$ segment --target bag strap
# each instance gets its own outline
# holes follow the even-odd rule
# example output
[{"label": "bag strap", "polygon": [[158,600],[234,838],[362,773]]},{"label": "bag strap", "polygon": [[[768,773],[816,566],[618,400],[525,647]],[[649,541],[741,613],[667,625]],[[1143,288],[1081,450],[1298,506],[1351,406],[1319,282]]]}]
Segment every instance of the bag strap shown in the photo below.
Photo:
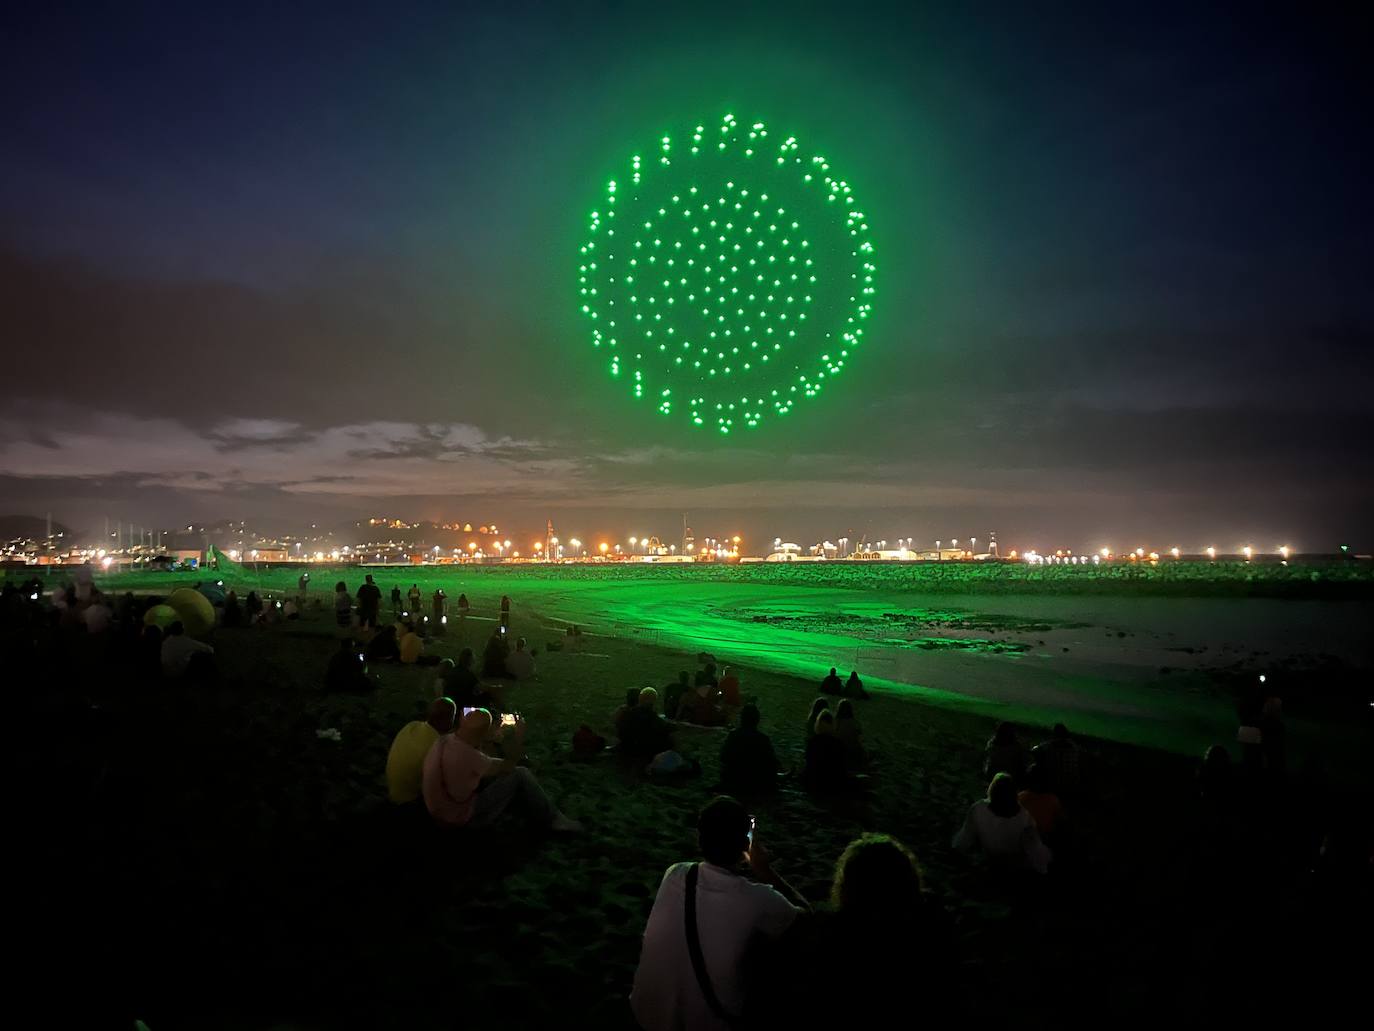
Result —
[{"label": "bag strap", "polygon": [[696,893],[700,863],[692,863],[689,868],[687,875],[684,909],[688,950],[698,985],[708,1006],[717,1017],[731,1026],[735,1025],[735,1018],[725,1010],[715,993],[706,970],[698,932],[696,913]]}]

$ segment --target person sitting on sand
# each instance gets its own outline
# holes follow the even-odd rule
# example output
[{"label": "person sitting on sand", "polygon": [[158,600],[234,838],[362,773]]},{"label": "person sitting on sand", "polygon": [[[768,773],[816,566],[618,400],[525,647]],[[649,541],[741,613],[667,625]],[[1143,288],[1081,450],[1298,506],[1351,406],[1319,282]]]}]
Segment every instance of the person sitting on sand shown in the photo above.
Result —
[{"label": "person sitting on sand", "polygon": [[688,722],[702,726],[724,726],[728,721],[728,715],[719,703],[718,690],[714,685],[714,681],[708,681],[683,694],[679,700],[677,715],[679,721]]},{"label": "person sitting on sand", "polygon": [[394,626],[388,625],[378,630],[368,642],[365,651],[367,663],[371,664],[392,661],[399,661],[401,656],[397,634]]},{"label": "person sitting on sand", "polygon": [[803,785],[810,792],[824,794],[848,790],[855,786],[855,782],[849,771],[847,754],[844,745],[836,735],[834,715],[828,710],[824,710],[817,718],[813,735],[807,743],[801,777]]},{"label": "person sitting on sand", "polygon": [[485,647],[483,658],[482,677],[486,679],[511,677],[506,668],[506,662],[509,652],[509,647],[501,627],[495,628]]},{"label": "person sitting on sand", "polygon": [[664,690],[664,712],[666,717],[670,719],[677,719],[681,701],[691,690],[690,681],[691,674],[684,670],[679,673],[677,682],[666,686]]},{"label": "person sitting on sand", "polygon": [[515,650],[508,655],[505,662],[506,671],[511,678],[518,680],[530,680],[536,676],[535,662],[532,654],[527,648],[527,640],[523,637],[519,637],[516,642]]},{"label": "person sitting on sand", "polygon": [[403,664],[412,665],[419,661],[424,652],[424,641],[416,630],[413,622],[406,625],[406,633],[400,637],[398,648],[400,660]]},{"label": "person sitting on sand", "polygon": [[495,697],[484,690],[478,677],[473,669],[475,662],[475,656],[471,648],[463,648],[460,652],[453,668],[444,671],[445,694],[454,699],[459,708],[482,706],[489,706],[495,703]]},{"label": "person sitting on sand", "polygon": [[769,737],[759,730],[760,714],[758,707],[751,703],[743,706],[739,715],[739,725],[728,734],[720,752],[720,778],[722,789],[732,794],[749,795],[776,789],[779,764]]},{"label": "person sitting on sand", "polygon": [[729,710],[738,710],[742,703],[740,679],[732,667],[725,667],[723,674],[719,682],[718,687],[722,703]]},{"label": "person sitting on sand", "polygon": [[820,686],[820,690],[823,694],[834,695],[839,695],[843,694],[843,683],[838,676],[836,668],[832,667],[829,671],[828,675],[823,679]]},{"label": "person sitting on sand", "polygon": [[641,688],[631,687],[626,689],[626,694],[622,705],[613,713],[612,723],[617,741],[623,737],[623,724],[626,716],[637,707]]},{"label": "person sitting on sand", "polygon": [[1066,820],[1064,808],[1059,798],[1050,788],[1047,778],[1038,763],[1032,763],[1027,769],[1024,780],[1024,788],[1017,794],[1018,802],[1031,815],[1041,839],[1049,847],[1054,847],[1065,825]]},{"label": "person sitting on sand", "polygon": [[340,640],[340,648],[330,659],[325,676],[325,691],[331,693],[353,693],[370,691],[377,683],[368,675],[364,657],[359,645],[351,637]]},{"label": "person sitting on sand", "polygon": [[795,1014],[781,1014],[776,1026],[809,1026],[821,1028],[875,1027],[890,1023],[893,1014],[909,1011],[912,1004],[912,974],[919,972],[921,1005],[935,1007],[929,1012],[949,1012],[958,972],[953,927],[936,900],[925,892],[922,872],[914,854],[901,842],[885,834],[867,833],[848,844],[835,866],[828,907],[818,910],[805,927],[798,925],[799,949],[805,969],[824,970],[830,983],[847,985],[848,991],[807,993],[795,1000]]},{"label": "person sitting on sand", "polygon": [[862,741],[862,729],[854,714],[852,702],[848,697],[839,702],[834,714],[835,718],[835,734],[845,747],[848,768],[852,771],[861,771],[867,768],[868,757]]},{"label": "person sitting on sand", "polygon": [[870,697],[856,671],[851,671],[842,692],[845,697],[854,699],[865,700]]},{"label": "person sitting on sand", "polygon": [[256,591],[250,591],[245,600],[245,615],[249,623],[255,623],[261,615],[263,608],[263,603]]},{"label": "person sitting on sand", "polygon": [[226,596],[223,617],[223,626],[230,628],[242,627],[244,620],[243,608],[235,591],[231,589]]},{"label": "person sitting on sand", "polygon": [[210,658],[214,653],[213,647],[190,637],[185,634],[184,625],[179,619],[168,624],[161,645],[160,658],[164,676],[170,679],[179,679],[195,671],[192,666],[202,666],[206,663],[212,663]]},{"label": "person sitting on sand", "polygon": [[655,710],[658,694],[654,688],[646,687],[638,692],[636,705],[624,715],[620,727],[620,752],[629,757],[646,760],[673,748],[671,730],[667,722]]},{"label": "person sitting on sand", "polygon": [[386,776],[390,801],[396,804],[408,804],[421,798],[425,758],[440,737],[452,731],[458,710],[452,699],[441,696],[430,703],[426,720],[414,720],[402,727],[392,742],[386,761]]},{"label": "person sitting on sand", "polygon": [[993,736],[987,741],[982,773],[985,777],[990,778],[1000,772],[1008,773],[1019,782],[1023,777],[1029,761],[1029,753],[1017,739],[1014,726],[1006,721],[998,723]]},{"label": "person sitting on sand", "polygon": [[[422,792],[426,807],[436,822],[445,827],[483,828],[492,824],[514,803],[522,805],[531,824],[562,832],[580,832],[582,825],[563,814],[550,800],[530,770],[518,764],[524,755],[525,722],[517,719],[512,732],[501,736],[488,709],[476,708],[463,716],[456,731],[440,737],[425,757],[422,780]],[[482,751],[482,746],[500,738],[504,757],[498,760]]]},{"label": "person sitting on sand", "polygon": [[[752,952],[767,940],[775,940],[790,928],[807,904],[775,870],[757,834],[751,839],[752,820],[743,806],[731,797],[719,797],[706,804],[698,818],[698,840],[704,863],[676,863],[664,874],[646,925],[630,1001],[635,1020],[646,1031],[681,1031],[685,1029],[728,1029],[738,1022],[757,983],[757,966],[749,962]],[[735,868],[747,860],[755,880],[740,877]]]},{"label": "person sitting on sand", "polygon": [[953,848],[963,851],[981,850],[998,868],[1006,870],[1027,870],[1042,874],[1047,872],[1051,854],[1040,838],[1031,814],[1018,802],[1015,780],[1008,774],[999,772],[992,779],[985,799],[976,802],[970,809],[961,828],[953,840]]},{"label": "person sitting on sand", "polygon": [[817,719],[822,713],[829,710],[829,702],[826,698],[817,697],[812,705],[806,722],[805,733],[805,737],[808,741],[815,733],[815,728]]},{"label": "person sitting on sand", "polygon": [[1082,787],[1081,752],[1077,745],[1070,737],[1065,724],[1059,723],[1054,726],[1051,739],[1033,748],[1030,760],[1040,765],[1050,789],[1062,798],[1072,799],[1080,793]]}]

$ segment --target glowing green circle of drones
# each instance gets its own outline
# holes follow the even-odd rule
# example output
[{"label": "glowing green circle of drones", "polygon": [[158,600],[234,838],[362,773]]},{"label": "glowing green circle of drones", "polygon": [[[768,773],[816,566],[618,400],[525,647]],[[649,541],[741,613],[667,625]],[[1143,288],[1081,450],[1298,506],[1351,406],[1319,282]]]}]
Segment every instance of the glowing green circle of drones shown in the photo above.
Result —
[{"label": "glowing green circle of drones", "polygon": [[747,127],[728,113],[712,131],[699,124],[680,141],[664,135],[654,159],[634,155],[627,177],[608,182],[604,206],[590,213],[589,237],[578,257],[581,313],[591,322],[593,344],[608,356],[611,376],[629,379],[635,398],[649,397],[664,416],[685,413],[694,427],[713,426],[722,434],[757,426],[766,415],[787,416],[799,399],[816,397],[828,379],[839,373],[861,341],[874,296],[875,264],[868,223],[847,182],[834,175],[825,157],[803,154],[795,137],[779,138],[758,121]]}]

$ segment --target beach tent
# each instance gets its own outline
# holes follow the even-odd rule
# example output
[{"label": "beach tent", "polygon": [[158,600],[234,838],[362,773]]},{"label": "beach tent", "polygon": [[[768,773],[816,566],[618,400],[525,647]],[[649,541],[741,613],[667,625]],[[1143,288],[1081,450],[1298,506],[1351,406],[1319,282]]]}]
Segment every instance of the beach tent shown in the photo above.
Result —
[{"label": "beach tent", "polygon": [[215,624],[215,613],[210,601],[197,590],[190,588],[178,588],[168,599],[168,605],[175,610],[187,634],[193,637],[204,636]]}]

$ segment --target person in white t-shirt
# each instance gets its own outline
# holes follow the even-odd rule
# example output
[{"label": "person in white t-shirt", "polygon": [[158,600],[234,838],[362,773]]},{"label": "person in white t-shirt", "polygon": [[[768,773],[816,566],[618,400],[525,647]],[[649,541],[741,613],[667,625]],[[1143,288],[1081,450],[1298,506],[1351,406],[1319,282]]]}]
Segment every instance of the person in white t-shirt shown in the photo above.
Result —
[{"label": "person in white t-shirt", "polygon": [[500,736],[500,728],[494,728],[490,711],[480,707],[464,715],[456,732],[441,736],[425,757],[422,778],[422,793],[427,808],[434,820],[444,826],[480,828],[492,824],[517,800],[526,810],[530,822],[561,832],[579,832],[583,827],[557,810],[528,768],[517,765],[524,754],[525,723],[518,719],[503,743],[504,758],[497,759],[482,751],[481,745]]},{"label": "person in white t-shirt", "polygon": [[209,645],[193,639],[185,634],[183,625],[180,620],[170,623],[161,645],[160,657],[164,675],[173,679],[179,678],[186,674],[193,658],[198,654],[213,655],[214,649]]},{"label": "person in white t-shirt", "polygon": [[1008,869],[1026,869],[1042,874],[1047,872],[1052,853],[1041,840],[1033,818],[1019,802],[1015,780],[1003,771],[994,776],[989,786],[986,799],[978,801],[971,807],[961,828],[953,840],[953,847],[962,851],[981,850],[995,865]]},{"label": "person in white t-shirt", "polygon": [[[759,943],[782,936],[808,904],[772,869],[766,850],[752,836],[752,820],[740,802],[724,796],[712,800],[701,812],[698,823],[699,845],[706,862],[674,864],[664,875],[648,920],[630,999],[635,1017],[644,1031],[679,1031],[730,1028],[744,1011],[750,991],[746,955]],[[700,978],[688,942],[685,901],[694,874],[695,880],[695,914],[702,969]],[[735,872],[735,868],[746,859],[758,883]],[[704,977],[713,998],[708,999],[701,982]]]},{"label": "person in white t-shirt", "polygon": [[507,656],[505,662],[507,672],[514,678],[518,680],[526,680],[534,677],[536,671],[533,657],[527,648],[527,643],[525,637],[521,637],[517,640],[515,650]]},{"label": "person in white t-shirt", "polygon": [[87,631],[92,634],[102,634],[108,629],[114,614],[105,603],[103,595],[96,593],[83,613],[83,618]]}]

